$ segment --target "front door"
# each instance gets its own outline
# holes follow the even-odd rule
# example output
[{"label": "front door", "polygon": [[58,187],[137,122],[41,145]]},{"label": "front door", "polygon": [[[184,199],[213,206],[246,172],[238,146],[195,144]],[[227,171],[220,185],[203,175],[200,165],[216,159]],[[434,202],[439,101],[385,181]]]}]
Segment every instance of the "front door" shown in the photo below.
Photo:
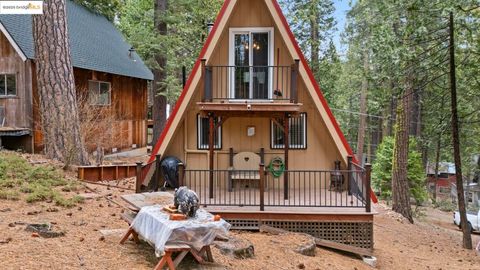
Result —
[{"label": "front door", "polygon": [[246,100],[264,100],[271,99],[272,95],[271,90],[271,83],[273,55],[273,48],[271,41],[272,31],[269,29],[252,29],[248,30],[242,29],[231,29],[230,36],[231,41],[230,60],[230,71],[231,75],[230,96],[231,99]]}]

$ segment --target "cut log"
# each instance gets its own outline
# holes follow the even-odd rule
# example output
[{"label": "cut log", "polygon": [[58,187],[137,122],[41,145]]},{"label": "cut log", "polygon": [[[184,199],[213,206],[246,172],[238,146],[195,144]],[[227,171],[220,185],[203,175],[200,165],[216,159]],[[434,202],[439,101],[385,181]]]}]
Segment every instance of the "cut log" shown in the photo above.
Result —
[{"label": "cut log", "polygon": [[269,233],[275,235],[283,234],[288,233],[292,233],[290,232],[279,228],[275,228],[267,225],[260,225],[259,230],[261,232]]},{"label": "cut log", "polygon": [[318,238],[315,238],[316,245],[319,246],[326,247],[334,249],[348,252],[364,256],[372,256],[373,254],[372,250],[352,246],[335,242],[322,239]]},{"label": "cut log", "polygon": [[251,258],[254,256],[254,247],[252,243],[247,240],[236,238],[230,236],[227,241],[220,241],[222,242],[216,241],[214,242],[214,246],[219,249],[220,252],[225,255],[229,255],[234,257],[238,259]]}]

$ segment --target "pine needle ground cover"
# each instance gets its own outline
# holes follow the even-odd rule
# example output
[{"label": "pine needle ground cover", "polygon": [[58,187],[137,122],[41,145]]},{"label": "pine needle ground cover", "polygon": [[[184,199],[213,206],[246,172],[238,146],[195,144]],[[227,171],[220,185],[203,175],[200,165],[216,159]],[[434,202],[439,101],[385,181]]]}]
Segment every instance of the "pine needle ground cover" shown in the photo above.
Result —
[{"label": "pine needle ground cover", "polygon": [[71,207],[82,201],[82,197],[76,195],[70,196],[66,193],[78,190],[80,187],[76,181],[66,179],[61,171],[52,165],[32,165],[24,158],[17,153],[9,152],[0,152],[0,199],[5,200],[24,200],[30,203],[41,201],[54,201],[56,205],[66,207]]}]

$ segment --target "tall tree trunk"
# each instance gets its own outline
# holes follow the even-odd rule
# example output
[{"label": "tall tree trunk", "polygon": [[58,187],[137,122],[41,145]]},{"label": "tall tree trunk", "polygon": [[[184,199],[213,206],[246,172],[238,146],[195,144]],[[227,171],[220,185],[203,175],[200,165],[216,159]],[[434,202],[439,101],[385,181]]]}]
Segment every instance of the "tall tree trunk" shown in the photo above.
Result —
[{"label": "tall tree trunk", "polygon": [[49,158],[61,160],[67,167],[71,164],[85,165],[89,163],[87,154],[81,132],[78,108],[68,35],[66,5],[65,0],[50,0],[44,2],[44,14],[33,16],[33,30],[36,59],[36,73],[38,85],[39,101],[41,116],[41,124],[44,137],[44,151]]},{"label": "tall tree trunk", "polygon": [[318,74],[320,62],[320,42],[319,38],[320,34],[319,32],[318,13],[319,12],[316,7],[311,9],[310,20],[310,39],[311,45],[311,59],[310,59],[312,71],[316,79],[318,80]]},{"label": "tall tree trunk", "polygon": [[[154,144],[158,141],[166,123],[166,116],[167,100],[165,95],[167,86],[166,85],[166,79],[167,59],[164,48],[156,56],[157,68],[153,70],[154,77],[153,90],[154,95],[153,102],[153,137],[152,141]],[[167,34],[167,24],[165,18],[168,7],[168,0],[155,0],[154,11],[154,23],[159,35],[166,36]]]},{"label": "tall tree trunk", "polygon": [[[390,114],[388,124],[387,122],[388,128],[388,136],[393,136],[394,134],[394,123],[396,120],[396,115],[397,101],[393,93],[390,102],[390,107],[389,105],[390,110]],[[391,92],[394,93],[395,89],[395,85],[392,81],[391,86]]]},{"label": "tall tree trunk", "polygon": [[439,169],[440,156],[441,144],[441,132],[438,132],[437,137],[436,155],[435,160],[435,169],[434,174],[435,172],[433,196],[433,201],[436,202],[437,196],[437,187],[439,176],[438,177]]},{"label": "tall tree trunk", "polygon": [[411,98],[413,91],[413,75],[410,73],[406,79],[404,96],[398,101],[396,118],[395,141],[392,169],[392,209],[396,212],[400,213],[412,223],[413,223],[412,211],[411,210],[409,185],[407,175],[409,144],[409,136],[410,108]]},{"label": "tall tree trunk", "polygon": [[456,81],[455,52],[453,13],[450,12],[449,31],[449,43],[450,77],[451,103],[451,109],[452,117],[451,121],[454,156],[456,174],[457,194],[461,226],[463,233],[463,247],[467,249],[472,249],[472,242],[470,230],[468,227],[467,221],[465,201],[463,183],[461,162],[460,145],[457,104]]},{"label": "tall tree trunk", "polygon": [[368,51],[365,49],[363,57],[363,76],[361,93],[360,98],[360,106],[359,125],[357,139],[357,159],[362,166],[363,162],[363,151],[365,138],[366,122],[367,105],[368,83],[368,77],[369,62]]},{"label": "tall tree trunk", "polygon": [[475,183],[479,183],[480,177],[480,154],[477,158],[476,167],[474,173],[473,182]]}]

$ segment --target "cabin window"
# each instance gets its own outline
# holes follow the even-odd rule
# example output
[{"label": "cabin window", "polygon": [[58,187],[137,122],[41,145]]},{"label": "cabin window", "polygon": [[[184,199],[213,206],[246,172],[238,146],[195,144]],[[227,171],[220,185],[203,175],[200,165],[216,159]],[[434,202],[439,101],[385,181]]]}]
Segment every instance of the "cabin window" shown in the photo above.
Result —
[{"label": "cabin window", "polygon": [[444,187],[439,187],[439,193],[446,194],[450,193],[450,188]]},{"label": "cabin window", "polygon": [[[306,113],[301,113],[298,117],[294,117],[289,119],[289,149],[306,149],[307,145],[306,124]],[[283,129],[277,125],[274,121],[271,121],[271,149],[282,149],[285,147],[284,134]],[[281,123],[283,119],[278,119],[277,122]]]},{"label": "cabin window", "polygon": [[14,96],[17,94],[16,87],[16,78],[15,74],[0,74],[0,96]]},{"label": "cabin window", "polygon": [[104,106],[112,104],[111,103],[111,85],[109,82],[93,81],[89,81],[89,96],[90,104],[93,105],[100,105]]},{"label": "cabin window", "polygon": [[[198,145],[198,149],[209,149],[209,119],[210,118],[199,115],[197,117],[197,133]],[[222,130],[220,125],[215,132],[214,141],[214,149],[221,149]],[[219,123],[220,119],[219,117],[218,117],[213,120],[215,124]]]}]

